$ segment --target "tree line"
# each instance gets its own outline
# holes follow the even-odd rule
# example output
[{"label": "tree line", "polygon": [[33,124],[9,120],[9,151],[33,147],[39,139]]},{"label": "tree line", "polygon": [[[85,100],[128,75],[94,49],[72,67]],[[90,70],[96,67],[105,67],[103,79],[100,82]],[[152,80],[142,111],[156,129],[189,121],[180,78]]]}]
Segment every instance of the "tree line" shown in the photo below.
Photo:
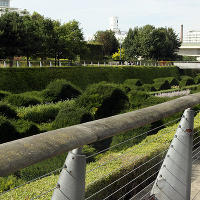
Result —
[{"label": "tree line", "polygon": [[[119,58],[120,51],[118,51],[119,47],[119,43],[115,36],[115,33],[110,30],[102,31],[97,31],[91,41],[87,42],[84,39],[83,32],[80,27],[79,22],[75,20],[62,24],[58,21],[47,18],[35,12],[32,15],[26,11],[18,12],[11,12],[7,11],[6,13],[0,16],[0,59],[8,59],[12,62],[13,58],[17,56],[22,57],[26,57],[27,63],[31,57],[32,59],[39,58],[42,60],[49,58],[54,58],[56,64],[59,59],[77,60],[77,56],[83,60],[99,61],[111,58],[113,54],[115,54],[114,58]],[[136,27],[133,29],[129,29],[126,37],[122,45],[122,59],[128,61],[134,61],[141,57],[148,60],[174,60],[177,56],[176,52],[181,44],[178,37],[172,28],[156,28],[150,25],[147,25],[142,27]]]}]

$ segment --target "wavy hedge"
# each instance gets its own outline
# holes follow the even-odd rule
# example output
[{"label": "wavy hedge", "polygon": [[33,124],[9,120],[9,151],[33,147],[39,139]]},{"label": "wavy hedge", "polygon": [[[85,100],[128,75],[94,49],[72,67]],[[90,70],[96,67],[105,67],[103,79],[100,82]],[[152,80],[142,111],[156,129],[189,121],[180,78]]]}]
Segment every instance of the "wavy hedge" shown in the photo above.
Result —
[{"label": "wavy hedge", "polygon": [[27,91],[40,90],[44,89],[52,80],[59,79],[65,79],[69,81],[82,89],[85,89],[89,85],[93,83],[97,83],[102,81],[106,81],[116,83],[123,83],[127,79],[141,79],[145,83],[152,83],[154,78],[165,77],[172,77],[179,78],[180,74],[180,70],[176,67],[136,67],[132,67],[126,66],[128,67],[56,67],[34,68],[0,68],[0,90],[10,91],[15,93],[19,93]]}]

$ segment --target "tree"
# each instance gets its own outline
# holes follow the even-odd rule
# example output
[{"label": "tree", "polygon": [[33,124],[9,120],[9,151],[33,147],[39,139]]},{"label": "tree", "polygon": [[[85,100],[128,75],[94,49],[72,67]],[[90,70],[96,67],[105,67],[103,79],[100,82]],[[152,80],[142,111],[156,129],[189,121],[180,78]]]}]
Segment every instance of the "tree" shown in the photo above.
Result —
[{"label": "tree", "polygon": [[4,57],[10,59],[10,66],[12,66],[12,61],[15,55],[16,56],[21,55],[20,48],[21,47],[24,45],[22,40],[23,36],[24,25],[23,24],[23,17],[18,14],[20,13],[14,12],[7,12],[0,17],[0,48],[4,53]]},{"label": "tree", "polygon": [[127,60],[133,60],[139,57],[140,56],[144,58],[144,59],[163,60],[167,60],[174,59],[176,56],[176,52],[178,48],[179,48],[181,44],[178,38],[178,37],[173,30],[174,29],[168,28],[154,28],[156,27],[150,25],[146,25],[146,26],[140,28],[136,27],[134,30],[130,29],[124,41],[123,46],[125,50],[125,56]]},{"label": "tree", "polygon": [[[113,59],[116,60],[120,60],[120,50],[119,48],[117,53],[116,51],[112,56]],[[125,55],[124,48],[121,48],[121,59],[124,60],[125,59]]]},{"label": "tree", "polygon": [[94,42],[96,42],[103,45],[103,52],[105,56],[109,56],[113,54],[115,52],[116,52],[119,47],[119,43],[115,36],[114,32],[110,30],[105,30],[107,31],[97,31],[95,35],[94,36]]}]

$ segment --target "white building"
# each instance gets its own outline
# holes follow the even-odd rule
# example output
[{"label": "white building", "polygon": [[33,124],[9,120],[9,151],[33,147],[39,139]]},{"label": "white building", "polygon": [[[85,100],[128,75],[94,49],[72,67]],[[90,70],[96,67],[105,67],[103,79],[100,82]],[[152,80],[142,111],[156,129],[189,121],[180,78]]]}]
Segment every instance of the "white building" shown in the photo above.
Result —
[{"label": "white building", "polygon": [[0,16],[6,12],[7,10],[11,11],[15,11],[19,12],[19,9],[18,8],[14,8],[10,6],[10,0],[0,0]]}]

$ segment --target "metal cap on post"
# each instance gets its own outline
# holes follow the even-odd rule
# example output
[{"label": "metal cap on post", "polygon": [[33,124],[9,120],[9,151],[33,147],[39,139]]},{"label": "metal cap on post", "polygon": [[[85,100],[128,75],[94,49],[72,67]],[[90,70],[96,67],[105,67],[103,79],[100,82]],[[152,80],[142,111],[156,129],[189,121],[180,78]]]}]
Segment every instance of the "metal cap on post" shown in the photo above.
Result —
[{"label": "metal cap on post", "polygon": [[186,200],[190,200],[191,184],[192,157],[193,132],[194,117],[194,113],[191,109],[187,109],[184,113],[181,120],[180,124],[172,141],[169,149],[163,163],[156,180],[153,187],[151,191],[151,198],[154,199],[165,200],[163,199]]},{"label": "metal cap on post", "polygon": [[85,155],[81,155],[82,149],[83,148],[79,148],[69,152],[67,157],[63,168],[58,181],[57,187],[54,191],[52,198],[52,200],[64,200],[68,199],[73,200],[84,200],[85,192],[85,179],[86,161],[86,157]]}]

